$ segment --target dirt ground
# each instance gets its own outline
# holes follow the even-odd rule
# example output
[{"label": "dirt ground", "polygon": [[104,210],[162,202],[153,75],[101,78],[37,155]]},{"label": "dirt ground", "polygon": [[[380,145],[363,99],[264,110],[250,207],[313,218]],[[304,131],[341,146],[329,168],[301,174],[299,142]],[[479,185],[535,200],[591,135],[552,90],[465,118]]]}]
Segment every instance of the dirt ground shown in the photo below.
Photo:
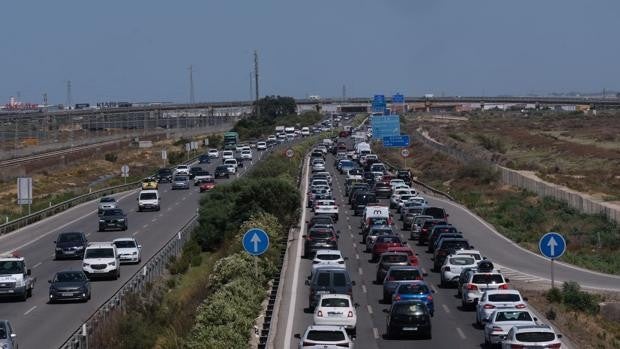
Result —
[{"label": "dirt ground", "polygon": [[542,112],[538,115],[526,115],[520,112],[490,111],[469,115],[465,118],[447,118],[443,115],[430,115],[416,116],[416,124],[429,132],[432,137],[441,141],[455,142],[471,152],[492,152],[505,166],[519,170],[530,170],[543,179],[610,201],[620,201],[620,112],[610,112],[600,113],[596,116],[579,113],[557,112]]}]

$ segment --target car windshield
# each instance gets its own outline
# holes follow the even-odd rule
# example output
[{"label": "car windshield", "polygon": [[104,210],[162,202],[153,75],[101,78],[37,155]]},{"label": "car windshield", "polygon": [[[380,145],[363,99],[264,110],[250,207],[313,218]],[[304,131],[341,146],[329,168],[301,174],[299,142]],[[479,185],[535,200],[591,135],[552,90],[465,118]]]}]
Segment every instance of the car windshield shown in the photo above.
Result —
[{"label": "car windshield", "polygon": [[489,284],[500,283],[504,283],[504,279],[503,279],[502,275],[496,274],[475,274],[472,279],[472,283],[477,284]]},{"label": "car windshield", "polygon": [[320,342],[334,342],[346,340],[343,331],[337,331],[323,330],[319,331],[317,330],[313,330],[308,332],[307,336],[307,340],[315,341]]},{"label": "car windshield", "polygon": [[123,215],[123,213],[121,209],[108,209],[103,211],[103,216],[112,216]]},{"label": "car windshield", "polygon": [[58,239],[57,241],[61,243],[68,242],[74,242],[81,241],[82,239],[82,234],[80,233],[62,233],[64,234],[60,234]]},{"label": "car windshield", "polygon": [[452,241],[448,241],[444,240],[441,245],[441,249],[451,249],[466,248],[470,247],[467,241],[460,240]]},{"label": "car windshield", "polygon": [[372,229],[371,233],[369,234],[374,235],[378,235],[376,236],[385,235],[389,235],[393,234],[393,232],[392,230],[388,228],[389,229]]},{"label": "car windshield", "polygon": [[328,261],[332,260],[336,260],[340,259],[340,255],[334,254],[317,254],[316,257],[317,259],[322,260]]},{"label": "car windshield", "polygon": [[135,248],[136,246],[136,245],[135,241],[131,240],[121,240],[119,241],[115,241],[114,244],[117,248]]},{"label": "car windshield", "polygon": [[227,171],[227,166],[219,166],[215,169],[218,171],[225,171],[223,172]]},{"label": "car windshield", "polygon": [[529,312],[525,311],[503,311],[505,312],[500,312],[496,315],[495,322],[514,321],[533,321],[532,317],[530,316]]},{"label": "car windshield", "polygon": [[437,234],[454,233],[458,233],[457,229],[453,227],[434,227],[434,229],[433,229],[436,235]]},{"label": "car windshield", "polygon": [[383,218],[371,218],[370,222],[371,224],[369,225],[386,225],[388,224],[388,220],[389,219],[381,217]]},{"label": "car windshield", "polygon": [[470,265],[475,263],[475,261],[473,258],[467,257],[455,257],[449,259],[449,264],[459,266],[466,265]]},{"label": "car windshield", "polygon": [[389,274],[389,280],[395,281],[402,280],[415,280],[419,278],[421,276],[418,270],[414,269],[397,269],[395,270],[391,270]]},{"label": "car windshield", "polygon": [[15,274],[22,274],[24,271],[24,265],[23,261],[14,261],[8,260],[10,261],[0,261],[0,275]]},{"label": "car windshield", "polygon": [[186,176],[177,176],[173,179],[176,181],[187,181],[188,179],[188,177]]},{"label": "car windshield", "polygon": [[398,293],[401,294],[428,294],[429,290],[427,286],[423,284],[401,284],[398,288]]},{"label": "car windshield", "polygon": [[424,311],[423,305],[419,303],[408,303],[404,304],[396,304],[394,307],[393,312],[398,315],[415,315],[422,314]]},{"label": "car windshield", "polygon": [[349,307],[349,300],[345,298],[324,298],[321,303],[322,308],[323,307]]},{"label": "car windshield", "polygon": [[140,199],[143,200],[152,200],[157,198],[157,195],[154,193],[141,193],[140,195]]},{"label": "car windshield", "polygon": [[329,272],[325,272],[323,273],[319,273],[318,275],[316,285],[322,287],[326,287],[330,285],[330,279],[331,275]]},{"label": "car windshield", "polygon": [[149,183],[154,181],[153,179],[149,178],[145,178],[144,180],[143,178],[143,183]]},{"label": "car windshield", "polygon": [[534,342],[549,342],[555,340],[555,334],[551,332],[525,332],[521,333],[517,333],[515,336],[516,340],[520,342],[527,342],[525,343]]},{"label": "car windshield", "polygon": [[84,281],[85,277],[83,273],[81,272],[59,272],[61,273],[57,273],[55,279],[54,277],[54,282],[69,282]]},{"label": "car windshield", "polygon": [[488,300],[491,302],[517,302],[521,300],[521,297],[517,294],[493,294],[488,296]]},{"label": "car windshield", "polygon": [[85,258],[114,258],[114,250],[111,248],[90,248],[92,249],[87,249],[86,252]]},{"label": "car windshield", "polygon": [[399,237],[397,236],[382,236],[377,239],[377,243],[401,243],[401,241]]},{"label": "car windshield", "polygon": [[398,263],[407,262],[408,260],[408,256],[404,254],[400,254],[396,255],[383,255],[382,258],[382,262],[385,263]]},{"label": "car windshield", "polygon": [[158,171],[158,174],[162,175],[166,175],[171,174],[172,171],[169,169],[162,169]]},{"label": "car windshield", "polygon": [[115,202],[116,201],[115,198],[107,197],[103,197],[105,198],[101,198],[100,202],[105,203]]}]

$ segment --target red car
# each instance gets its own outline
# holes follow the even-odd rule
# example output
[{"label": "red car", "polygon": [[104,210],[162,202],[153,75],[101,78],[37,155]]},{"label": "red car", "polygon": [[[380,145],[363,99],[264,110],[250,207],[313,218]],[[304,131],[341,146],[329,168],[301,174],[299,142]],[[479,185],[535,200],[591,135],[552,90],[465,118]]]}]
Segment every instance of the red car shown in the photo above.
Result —
[{"label": "red car", "polygon": [[386,252],[390,248],[403,246],[404,243],[399,236],[393,235],[381,235],[383,236],[378,236],[372,248],[372,256],[371,261],[374,262],[378,260],[382,253]]},{"label": "red car", "polygon": [[210,181],[206,181],[202,183],[201,183],[199,188],[201,193],[207,191],[209,191],[215,187],[215,181],[211,179]]},{"label": "red car", "polygon": [[417,257],[413,250],[408,246],[404,245],[403,246],[389,247],[386,252],[393,252],[406,253],[409,257],[409,261],[412,266],[416,266],[417,267],[419,266],[419,262]]}]

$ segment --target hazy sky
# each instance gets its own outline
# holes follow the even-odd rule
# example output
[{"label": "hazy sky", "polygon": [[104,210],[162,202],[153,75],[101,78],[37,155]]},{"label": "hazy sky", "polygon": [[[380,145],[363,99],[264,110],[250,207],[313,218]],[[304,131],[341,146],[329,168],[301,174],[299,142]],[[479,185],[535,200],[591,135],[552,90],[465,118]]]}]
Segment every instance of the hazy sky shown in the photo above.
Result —
[{"label": "hazy sky", "polygon": [[196,101],[216,101],[249,99],[253,49],[259,52],[261,93],[304,97],[308,95],[339,96],[345,84],[348,96],[369,96],[373,94],[401,92],[410,97],[429,93],[451,95],[495,95],[620,89],[620,0],[527,0],[513,1],[491,0],[244,0],[197,1],[129,0],[108,0],[104,1],[62,0],[48,1],[8,0],[2,2],[0,12],[0,104],[20,92],[23,100],[41,103],[43,92],[47,92],[51,103],[62,103],[66,100],[65,81],[72,80],[72,102],[93,102],[110,100],[187,102],[189,98],[188,66],[193,63]]}]

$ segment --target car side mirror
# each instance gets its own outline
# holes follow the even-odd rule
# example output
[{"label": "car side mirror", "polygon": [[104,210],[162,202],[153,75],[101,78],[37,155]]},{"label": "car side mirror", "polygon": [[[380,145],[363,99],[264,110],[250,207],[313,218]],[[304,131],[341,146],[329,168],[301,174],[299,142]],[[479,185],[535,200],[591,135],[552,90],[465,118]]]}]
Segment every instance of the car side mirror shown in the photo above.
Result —
[{"label": "car side mirror", "polygon": [[533,318],[535,322],[538,322],[538,318],[536,317]]},{"label": "car side mirror", "polygon": [[523,297],[523,300],[527,302],[528,301],[528,297]]},{"label": "car side mirror", "polygon": [[294,334],[294,338],[301,339],[301,335],[299,333],[295,333],[297,334]]},{"label": "car side mirror", "polygon": [[302,235],[302,238],[305,238],[303,239],[307,238],[307,235],[303,234],[305,235]]},{"label": "car side mirror", "polygon": [[142,247],[142,245],[138,245],[138,249],[141,249]]},{"label": "car side mirror", "polygon": [[486,260],[487,260],[487,257],[485,256],[481,259]]},{"label": "car side mirror", "polygon": [[564,336],[561,334],[557,334],[555,335],[559,338],[562,338]]},{"label": "car side mirror", "polygon": [[51,284],[53,282],[50,280],[46,281]]},{"label": "car side mirror", "polygon": [[360,306],[360,304],[358,303],[354,303],[354,307],[357,308],[361,307]]},{"label": "car side mirror", "polygon": [[17,335],[15,333],[11,333],[10,336],[12,338],[16,338]]},{"label": "car side mirror", "polygon": [[27,269],[27,275],[30,276],[31,274],[31,269]]},{"label": "car side mirror", "polygon": [[387,309],[383,309],[382,312],[387,314],[388,312],[389,314],[389,310]]}]

